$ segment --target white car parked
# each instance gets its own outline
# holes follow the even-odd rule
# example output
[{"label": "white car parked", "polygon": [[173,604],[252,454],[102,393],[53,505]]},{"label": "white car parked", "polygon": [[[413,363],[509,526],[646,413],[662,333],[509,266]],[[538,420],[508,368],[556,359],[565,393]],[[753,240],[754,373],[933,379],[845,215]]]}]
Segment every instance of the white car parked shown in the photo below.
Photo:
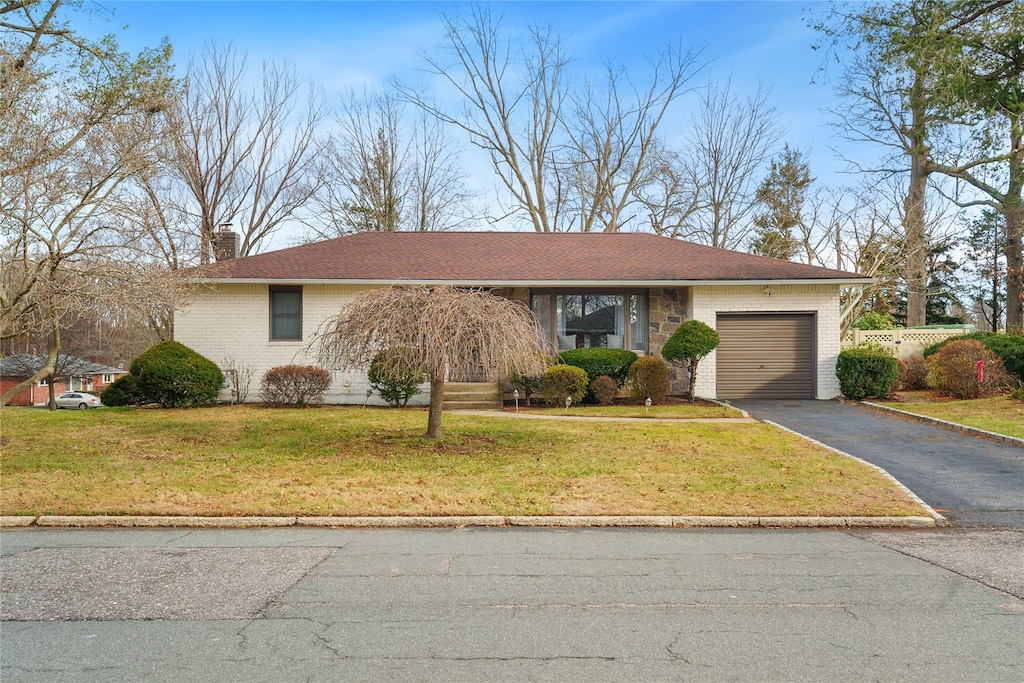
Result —
[{"label": "white car parked", "polygon": [[56,402],[57,408],[75,408],[81,410],[86,410],[89,408],[99,408],[103,406],[98,396],[83,392],[67,392],[55,398]]}]

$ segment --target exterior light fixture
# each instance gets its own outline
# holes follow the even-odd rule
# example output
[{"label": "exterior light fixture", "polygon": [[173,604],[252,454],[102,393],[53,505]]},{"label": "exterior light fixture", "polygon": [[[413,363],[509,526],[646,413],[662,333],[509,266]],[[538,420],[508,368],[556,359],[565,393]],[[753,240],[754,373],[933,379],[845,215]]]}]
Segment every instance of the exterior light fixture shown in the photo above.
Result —
[{"label": "exterior light fixture", "polygon": [[369,399],[372,395],[372,389],[367,389],[366,392],[366,397],[364,400],[363,407],[365,408]]},{"label": "exterior light fixture", "polygon": [[517,388],[513,390],[513,395],[515,402],[515,409],[517,413],[519,409],[519,396],[520,394],[518,389]]},{"label": "exterior light fixture", "polygon": [[652,404],[652,401],[650,397],[646,398],[646,399],[644,403],[645,407],[645,416],[647,415]]},{"label": "exterior light fixture", "polygon": [[766,296],[772,296],[773,292],[773,290],[771,286],[766,286],[763,291],[763,292]]},{"label": "exterior light fixture", "polygon": [[565,402],[565,408],[567,414],[568,409],[572,402],[572,396],[570,395],[566,397]]}]

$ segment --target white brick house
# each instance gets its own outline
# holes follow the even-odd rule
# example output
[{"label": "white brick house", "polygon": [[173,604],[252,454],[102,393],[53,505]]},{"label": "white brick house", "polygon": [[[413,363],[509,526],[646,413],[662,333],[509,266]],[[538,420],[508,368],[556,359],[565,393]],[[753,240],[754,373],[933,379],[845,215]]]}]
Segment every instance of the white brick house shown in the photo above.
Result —
[{"label": "white brick house", "polygon": [[[192,273],[199,286],[192,301],[175,315],[175,339],[223,366],[229,357],[256,370],[257,380],[269,368],[290,363],[315,364],[315,349],[308,348],[319,326],[362,290],[396,284],[448,284],[486,288],[530,306],[558,349],[598,346],[632,349],[639,354],[656,354],[682,321],[695,318],[719,330],[723,344],[700,364],[696,394],[710,398],[772,397],[829,399],[840,393],[834,370],[840,347],[840,290],[870,283],[864,276],[720,249],[640,233],[600,234],[560,233],[364,233],[259,255],[223,261]],[[337,372],[325,400],[336,403],[363,403],[368,387],[364,371]]]}]

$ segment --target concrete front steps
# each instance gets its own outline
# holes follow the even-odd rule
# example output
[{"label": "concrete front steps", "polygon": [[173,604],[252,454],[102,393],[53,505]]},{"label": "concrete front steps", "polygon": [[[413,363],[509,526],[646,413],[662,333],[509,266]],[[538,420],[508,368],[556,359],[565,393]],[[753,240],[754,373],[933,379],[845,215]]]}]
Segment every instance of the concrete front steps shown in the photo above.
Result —
[{"label": "concrete front steps", "polygon": [[443,410],[500,410],[502,406],[498,383],[471,382],[446,382],[444,393]]}]

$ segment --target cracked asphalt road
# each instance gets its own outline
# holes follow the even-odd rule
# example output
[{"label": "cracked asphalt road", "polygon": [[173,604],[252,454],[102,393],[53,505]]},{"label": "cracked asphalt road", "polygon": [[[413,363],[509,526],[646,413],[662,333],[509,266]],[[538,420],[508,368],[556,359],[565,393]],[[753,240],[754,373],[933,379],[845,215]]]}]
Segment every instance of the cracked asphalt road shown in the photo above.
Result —
[{"label": "cracked asphalt road", "polygon": [[[1020,572],[972,578],[970,562],[941,557],[919,532],[847,532],[820,530],[520,529],[329,530],[291,528],[256,530],[3,530],[0,537],[0,677],[5,681],[80,681],[589,680],[947,680],[1018,681],[1024,678],[1024,602],[1019,598]],[[1024,542],[1021,531],[1011,530],[979,541],[1000,546]]]}]

